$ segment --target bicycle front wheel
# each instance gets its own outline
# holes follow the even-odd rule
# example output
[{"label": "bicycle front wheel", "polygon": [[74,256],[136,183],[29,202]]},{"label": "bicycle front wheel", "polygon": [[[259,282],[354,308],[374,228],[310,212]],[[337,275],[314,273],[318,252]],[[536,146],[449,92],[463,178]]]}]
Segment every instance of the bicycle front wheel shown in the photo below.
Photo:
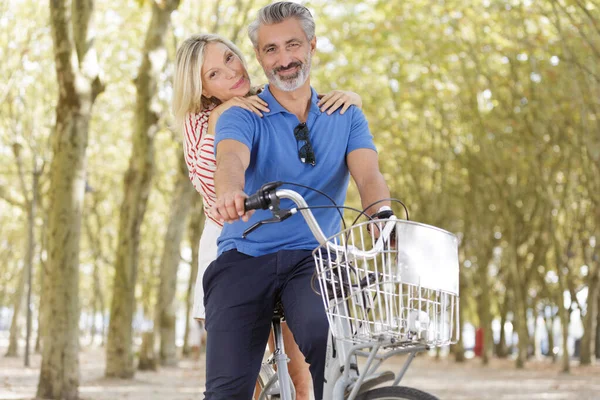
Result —
[{"label": "bicycle front wheel", "polygon": [[373,389],[361,394],[355,398],[357,400],[395,400],[399,399],[410,400],[439,400],[438,398],[428,393],[413,388],[401,386],[394,386],[390,387],[386,387]]}]

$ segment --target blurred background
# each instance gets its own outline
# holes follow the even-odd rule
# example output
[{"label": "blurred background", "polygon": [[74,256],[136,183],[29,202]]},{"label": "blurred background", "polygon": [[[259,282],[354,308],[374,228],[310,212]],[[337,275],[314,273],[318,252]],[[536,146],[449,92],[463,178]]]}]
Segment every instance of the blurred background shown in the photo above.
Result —
[{"label": "blurred background", "polygon": [[[394,197],[406,202],[412,219],[446,229],[460,237],[461,340],[454,347],[431,356],[485,364],[496,359],[508,359],[515,369],[542,362],[564,372],[594,363],[600,355],[600,261],[597,241],[600,237],[600,5],[597,0],[405,0],[304,1],[316,18],[318,47],[313,63],[311,84],[322,94],[334,88],[359,92],[380,154],[380,164]],[[246,55],[254,85],[266,83],[245,30],[265,0],[50,0],[0,0],[0,279],[0,351],[35,370],[38,397],[74,399],[81,373],[77,355],[92,348],[104,354],[98,368],[108,377],[133,378],[138,367],[173,366],[189,355],[196,332],[189,317],[197,268],[197,246],[203,223],[200,196],[192,189],[183,160],[181,133],[174,129],[170,111],[174,55],[179,42],[196,32],[217,32],[231,39]],[[360,205],[353,187],[347,199],[352,206]]]}]

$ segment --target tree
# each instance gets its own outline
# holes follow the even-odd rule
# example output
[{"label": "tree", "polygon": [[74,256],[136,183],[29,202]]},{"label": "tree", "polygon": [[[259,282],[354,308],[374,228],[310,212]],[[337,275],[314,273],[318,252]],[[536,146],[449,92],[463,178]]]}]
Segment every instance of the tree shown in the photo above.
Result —
[{"label": "tree", "polygon": [[104,90],[93,45],[94,33],[92,21],[94,2],[90,0],[50,0],[50,15],[56,72],[59,89],[59,96],[56,108],[56,122],[52,139],[53,158],[50,167],[48,266],[47,277],[49,290],[43,293],[43,303],[45,316],[42,361],[37,396],[42,398],[71,400],[78,399],[79,373],[78,344],[79,303],[78,299],[79,269],[79,243],[85,181],[87,139],[92,108],[97,96]]},{"label": "tree", "polygon": [[164,39],[170,24],[171,14],[179,6],[180,0],[170,0],[158,1],[151,1],[152,16],[148,26],[142,51],[142,61],[135,79],[136,93],[136,102],[133,123],[133,146],[128,168],[124,180],[124,197],[121,205],[114,278],[107,346],[106,376],[130,378],[135,374],[132,346],[132,324],[135,307],[135,290],[139,252],[140,230],[146,209],[154,167],[154,137],[159,128],[160,116],[164,110],[157,98],[157,88],[160,74],[164,69],[168,59]]},{"label": "tree", "polygon": [[195,288],[198,271],[198,255],[199,257],[198,247],[205,221],[205,217],[201,197],[197,196],[192,202],[192,208],[190,214],[188,232],[189,243],[191,248],[190,275],[185,296],[186,303],[186,318],[183,349],[182,353],[185,356],[189,355],[191,351],[189,344],[190,324],[192,316],[192,310],[194,300]]},{"label": "tree", "polygon": [[160,334],[160,361],[162,365],[173,365],[177,364],[176,343],[176,309],[177,304],[175,300],[178,267],[181,260],[180,252],[181,242],[185,230],[187,218],[190,211],[193,196],[197,195],[189,179],[186,163],[183,157],[183,146],[179,146],[177,153],[179,160],[179,167],[171,205],[171,213],[168,219],[168,224],[161,261],[160,283],[156,308],[158,327]]},{"label": "tree", "polygon": [[[43,163],[40,165],[35,154],[32,159],[32,170],[31,193],[27,186],[22,156],[22,145],[15,141],[12,147],[14,156],[16,161],[20,185],[25,204],[25,209],[27,216],[27,228],[25,258],[23,266],[23,271],[20,277],[14,301],[13,314],[10,333],[9,344],[7,351],[6,356],[17,356],[18,351],[17,346],[18,337],[20,333],[19,326],[19,317],[21,309],[21,302],[23,299],[25,286],[27,287],[26,300],[26,335],[25,358],[25,366],[29,366],[29,362],[30,342],[32,318],[31,312],[32,282],[34,256],[36,244],[34,231],[36,212],[38,204],[39,192],[39,179],[43,172]],[[29,143],[30,150],[34,153],[34,147]]]}]

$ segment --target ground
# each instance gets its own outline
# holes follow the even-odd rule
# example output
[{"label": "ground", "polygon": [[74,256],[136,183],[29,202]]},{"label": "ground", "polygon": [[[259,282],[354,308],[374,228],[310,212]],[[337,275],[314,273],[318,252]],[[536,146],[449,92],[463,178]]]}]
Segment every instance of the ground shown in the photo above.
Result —
[{"label": "ground", "polygon": [[[483,367],[477,358],[458,365],[449,359],[437,361],[427,355],[421,355],[412,364],[403,383],[433,393],[441,399],[456,400],[527,400],[546,399],[557,400],[570,399],[585,400],[600,399],[600,365],[589,367],[578,367],[574,362],[571,374],[559,373],[559,365],[541,361],[530,361],[524,370],[515,370],[513,360],[493,360],[489,366]],[[108,379],[103,377],[104,363],[104,351],[100,348],[85,348],[81,353],[81,379],[80,394],[82,400],[198,400],[203,398],[204,384],[204,358],[197,361],[187,360],[181,361],[178,368],[162,368],[157,372],[138,372],[133,380]],[[34,398],[38,379],[41,356],[33,355],[31,368],[23,368],[23,359],[0,357],[0,400],[30,400]],[[401,363],[391,365],[397,371]],[[0,354],[4,354],[7,348],[0,348]]]}]

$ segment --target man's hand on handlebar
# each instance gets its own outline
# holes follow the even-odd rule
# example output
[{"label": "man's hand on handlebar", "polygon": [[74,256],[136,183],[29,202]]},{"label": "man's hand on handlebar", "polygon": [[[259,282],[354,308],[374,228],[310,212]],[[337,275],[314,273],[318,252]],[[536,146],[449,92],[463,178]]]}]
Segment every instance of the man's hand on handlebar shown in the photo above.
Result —
[{"label": "man's hand on handlebar", "polygon": [[[394,214],[390,207],[384,206],[379,209],[379,211],[371,216],[372,222],[367,226],[367,230],[376,238],[374,239],[378,239],[383,231],[380,230],[384,228],[384,224],[376,221],[381,219],[386,220],[393,216]],[[396,232],[394,228],[390,234],[388,241],[389,248],[396,248]]]},{"label": "man's hand on handlebar", "polygon": [[241,190],[234,190],[218,197],[216,202],[211,211],[214,217],[223,223],[232,223],[241,218],[245,222],[247,222],[254,211],[245,211],[244,201],[248,196]]}]

